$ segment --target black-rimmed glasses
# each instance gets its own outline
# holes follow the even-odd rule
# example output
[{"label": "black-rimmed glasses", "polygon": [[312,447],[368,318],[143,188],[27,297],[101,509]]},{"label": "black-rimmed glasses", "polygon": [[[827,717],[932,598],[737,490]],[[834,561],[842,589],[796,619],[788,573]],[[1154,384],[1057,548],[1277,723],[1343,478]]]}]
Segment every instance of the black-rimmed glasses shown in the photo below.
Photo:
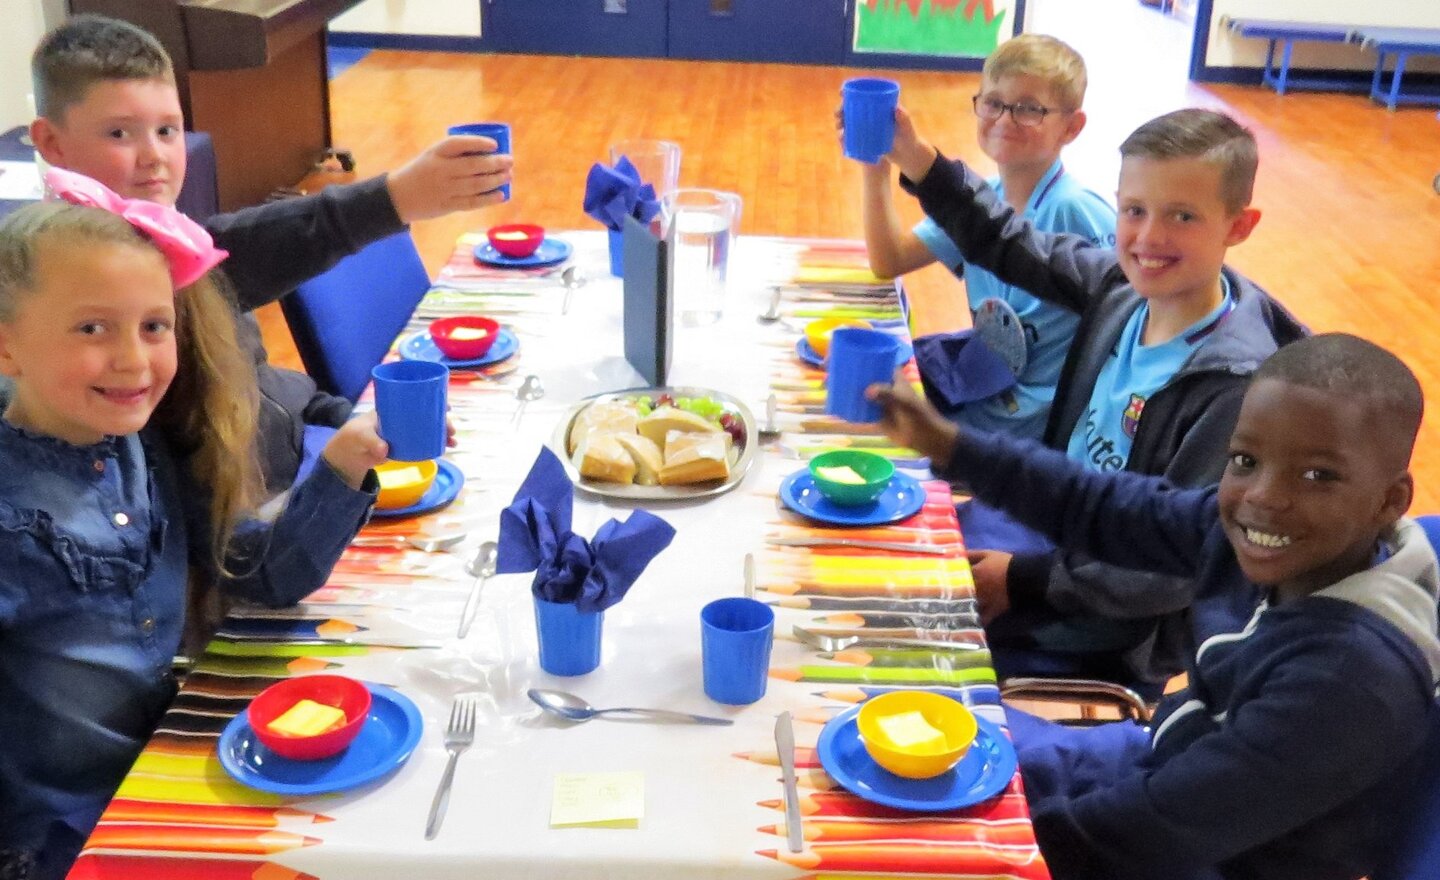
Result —
[{"label": "black-rimmed glasses", "polygon": [[982,119],[992,121],[1000,119],[1006,111],[1010,112],[1013,121],[1020,126],[1036,127],[1042,124],[1046,116],[1053,112],[1065,112],[1056,109],[1029,103],[1007,103],[995,98],[978,94],[973,96],[972,101],[976,114]]}]

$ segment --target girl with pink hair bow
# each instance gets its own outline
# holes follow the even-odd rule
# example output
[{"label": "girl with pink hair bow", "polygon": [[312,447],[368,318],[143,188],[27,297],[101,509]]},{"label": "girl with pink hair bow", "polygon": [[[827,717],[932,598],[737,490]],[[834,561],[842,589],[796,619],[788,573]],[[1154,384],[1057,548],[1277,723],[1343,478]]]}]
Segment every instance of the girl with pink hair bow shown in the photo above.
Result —
[{"label": "girl with pink hair bow", "polygon": [[387,456],[372,417],[357,418],[338,430],[311,476],[295,487],[273,522],[258,522],[252,512],[261,494],[254,442],[257,400],[254,370],[237,343],[232,312],[211,271],[224,257],[202,229],[168,207],[123,199],[88,178],[53,170],[46,181],[59,200],[26,207],[0,220],[0,371],[13,385],[0,417],[0,877],[62,878],[176,691],[170,663],[180,647],[190,579],[272,607],[293,604],[323,584],[337,558],[369,514],[378,487],[371,468]]}]

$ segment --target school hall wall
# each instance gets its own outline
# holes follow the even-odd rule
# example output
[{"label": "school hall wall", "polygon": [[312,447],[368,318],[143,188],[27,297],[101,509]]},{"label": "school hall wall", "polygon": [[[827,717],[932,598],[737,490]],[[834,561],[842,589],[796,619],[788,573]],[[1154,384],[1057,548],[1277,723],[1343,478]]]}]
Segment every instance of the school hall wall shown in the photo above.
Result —
[{"label": "school hall wall", "polygon": [[337,32],[392,34],[401,35],[448,36],[479,38],[481,34],[481,0],[367,0],[329,22],[330,29]]},{"label": "school hall wall", "polygon": [[65,0],[11,0],[6,5],[5,27],[0,28],[0,131],[31,122],[33,118],[31,105],[27,97],[32,91],[29,63],[34,47],[46,31],[65,18]]}]

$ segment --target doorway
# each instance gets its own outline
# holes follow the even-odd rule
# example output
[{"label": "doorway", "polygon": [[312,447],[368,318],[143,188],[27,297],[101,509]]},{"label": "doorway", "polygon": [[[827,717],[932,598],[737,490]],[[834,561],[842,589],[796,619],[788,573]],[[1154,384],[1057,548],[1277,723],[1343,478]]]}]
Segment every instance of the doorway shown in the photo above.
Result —
[{"label": "doorway", "polygon": [[1085,103],[1089,123],[1079,139],[1066,150],[1067,167],[1079,171],[1086,183],[1102,193],[1112,193],[1119,169],[1118,144],[1141,123],[1175,109],[1214,102],[1188,79],[1194,32],[1194,16],[1185,19],[1134,0],[1088,0],[1083,4],[1067,0],[1027,0],[1026,32],[1051,34],[1074,47],[1086,61],[1089,83]]}]

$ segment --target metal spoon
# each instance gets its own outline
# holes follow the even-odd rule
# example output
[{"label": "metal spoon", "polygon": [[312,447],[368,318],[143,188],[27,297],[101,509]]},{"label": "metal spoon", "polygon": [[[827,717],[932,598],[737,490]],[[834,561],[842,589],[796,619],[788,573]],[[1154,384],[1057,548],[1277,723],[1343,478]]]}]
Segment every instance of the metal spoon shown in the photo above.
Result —
[{"label": "metal spoon", "polygon": [[568,314],[573,292],[587,283],[588,279],[583,275],[578,273],[575,266],[569,266],[562,271],[561,282],[565,289],[564,297],[562,301],[562,315]]},{"label": "metal spoon", "polygon": [[529,374],[525,378],[514,394],[519,402],[512,420],[513,425],[518,426],[526,406],[529,402],[543,398],[545,391],[539,375]]},{"label": "metal spoon", "polygon": [[605,714],[622,714],[668,722],[726,726],[733,724],[733,720],[657,709],[631,708],[617,708],[597,709],[577,695],[549,689],[528,689],[527,694],[531,700],[546,711],[573,722],[583,722]]},{"label": "metal spoon", "polygon": [[478,611],[480,594],[485,581],[496,572],[498,552],[498,544],[493,541],[486,541],[480,547],[470,569],[475,578],[463,609],[457,635],[458,638],[465,638]]},{"label": "metal spoon", "polygon": [[769,306],[767,310],[757,315],[757,321],[764,324],[774,323],[782,317],[779,310],[781,297],[781,288],[777,286],[771,286],[771,298]]}]

